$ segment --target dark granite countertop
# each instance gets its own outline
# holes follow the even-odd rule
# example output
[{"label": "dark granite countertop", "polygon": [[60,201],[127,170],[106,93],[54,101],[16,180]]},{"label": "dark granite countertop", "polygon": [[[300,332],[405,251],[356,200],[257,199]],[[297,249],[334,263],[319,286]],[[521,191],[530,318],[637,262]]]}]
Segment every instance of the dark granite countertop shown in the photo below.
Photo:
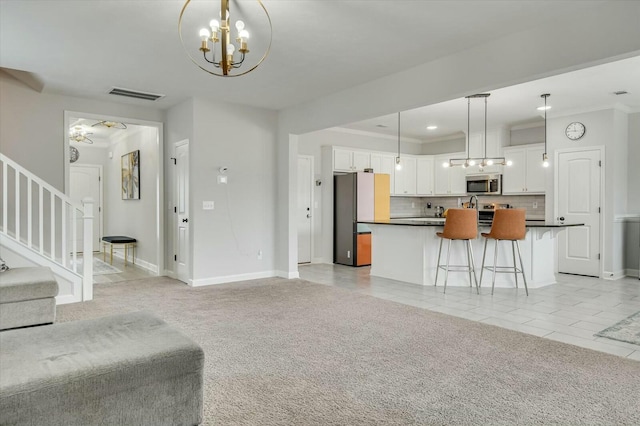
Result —
[{"label": "dark granite countertop", "polygon": [[[392,219],[384,221],[363,221],[357,222],[362,224],[387,225],[423,226],[444,226],[444,223],[442,219],[438,220],[430,220],[430,218],[407,218],[403,219]],[[559,228],[575,226],[583,226],[583,223],[577,223],[573,224],[563,223],[547,222],[543,220],[527,220],[525,224],[527,228]],[[491,222],[489,221],[479,221],[479,227],[491,227]]]}]

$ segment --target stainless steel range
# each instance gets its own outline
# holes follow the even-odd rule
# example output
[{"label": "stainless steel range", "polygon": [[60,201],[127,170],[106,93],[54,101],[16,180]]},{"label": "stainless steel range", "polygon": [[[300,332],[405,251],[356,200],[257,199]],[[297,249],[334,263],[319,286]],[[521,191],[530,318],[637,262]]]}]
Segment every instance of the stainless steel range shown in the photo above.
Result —
[{"label": "stainless steel range", "polygon": [[490,204],[486,204],[480,207],[478,214],[479,216],[479,221],[483,223],[492,223],[494,215],[496,209],[509,208],[513,207],[508,204],[492,203]]}]

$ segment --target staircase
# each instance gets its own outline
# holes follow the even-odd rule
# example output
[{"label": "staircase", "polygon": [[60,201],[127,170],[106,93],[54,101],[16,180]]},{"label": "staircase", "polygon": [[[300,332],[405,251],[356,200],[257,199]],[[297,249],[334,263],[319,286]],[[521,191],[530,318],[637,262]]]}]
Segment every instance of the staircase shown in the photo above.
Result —
[{"label": "staircase", "polygon": [[59,294],[56,299],[57,304],[70,303],[93,299],[93,201],[89,198],[82,200],[82,204],[75,203],[69,197],[4,155],[0,154],[2,198],[0,239],[1,255],[10,266],[47,266],[53,271],[59,284]]}]

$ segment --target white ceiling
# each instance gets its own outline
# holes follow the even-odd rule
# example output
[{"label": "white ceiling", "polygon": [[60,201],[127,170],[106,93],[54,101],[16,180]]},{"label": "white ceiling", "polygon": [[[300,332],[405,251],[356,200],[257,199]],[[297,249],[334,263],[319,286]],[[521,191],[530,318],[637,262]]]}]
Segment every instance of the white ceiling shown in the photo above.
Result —
[{"label": "white ceiling", "polygon": [[[190,97],[201,97],[278,110],[306,102],[524,30],[552,23],[564,26],[568,14],[577,19],[588,9],[606,6],[607,1],[526,1],[332,0],[263,0],[273,22],[273,42],[270,55],[258,69],[243,77],[227,79],[211,76],[196,67],[187,56],[178,37],[178,18],[184,0],[149,1],[145,0],[113,1],[0,0],[0,67],[27,71],[43,83],[45,93],[57,93],[166,109]],[[584,70],[579,78],[560,76],[511,88],[494,91],[488,101],[489,124],[526,122],[534,120],[541,93],[551,92],[552,113],[618,102],[634,107],[639,105],[638,66],[636,59],[625,66]],[[421,140],[458,133],[466,127],[466,105],[464,100],[452,101],[403,114],[402,134]],[[156,102],[133,100],[105,94],[113,86],[167,95]],[[387,132],[396,135],[396,120],[392,116],[346,126],[353,129],[381,131],[371,124],[388,124]],[[260,54],[262,29],[256,28],[251,37],[251,54]],[[191,16],[188,25],[194,28],[185,32],[185,42],[191,46],[202,23],[192,23]],[[254,0],[240,0],[238,10],[249,10]],[[440,127],[429,135],[423,128],[431,121]],[[613,99],[610,92],[625,89],[631,94]]]}]

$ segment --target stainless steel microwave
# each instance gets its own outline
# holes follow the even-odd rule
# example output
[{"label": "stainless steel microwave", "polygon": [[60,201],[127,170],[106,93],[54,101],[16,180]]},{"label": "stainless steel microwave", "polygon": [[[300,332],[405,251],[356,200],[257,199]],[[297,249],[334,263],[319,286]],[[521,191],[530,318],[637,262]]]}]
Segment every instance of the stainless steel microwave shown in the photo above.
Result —
[{"label": "stainless steel microwave", "polygon": [[476,175],[466,175],[466,192],[469,194],[483,194],[487,195],[492,194],[501,194],[502,190],[501,186],[502,182],[502,174],[480,174]]}]

